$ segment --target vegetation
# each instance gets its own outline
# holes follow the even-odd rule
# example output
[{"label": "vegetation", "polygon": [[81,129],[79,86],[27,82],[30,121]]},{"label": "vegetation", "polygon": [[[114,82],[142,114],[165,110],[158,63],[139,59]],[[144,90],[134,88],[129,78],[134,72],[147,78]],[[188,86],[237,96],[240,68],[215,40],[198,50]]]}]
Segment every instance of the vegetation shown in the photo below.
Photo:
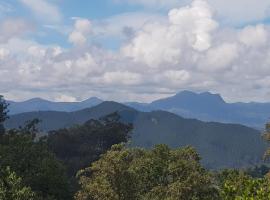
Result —
[{"label": "vegetation", "polygon": [[[270,175],[268,166],[261,166],[246,171],[236,170],[227,170],[216,172],[207,171],[202,165],[200,157],[194,148],[190,147],[170,149],[167,145],[158,145],[151,149],[129,148],[127,144],[133,125],[122,123],[118,114],[114,113],[99,120],[91,120],[80,126],[50,132],[49,137],[36,137],[40,134],[36,126],[39,120],[32,121],[17,129],[5,130],[2,123],[7,119],[7,106],[1,96],[0,109],[0,161],[0,200],[7,200],[116,200],[180,200],[270,200]],[[264,136],[266,140],[270,141],[270,124],[267,124]],[[79,188],[74,186],[76,172]],[[270,150],[266,153],[265,158],[269,158]]]},{"label": "vegetation", "polygon": [[129,134],[132,129],[132,125],[128,124],[124,124],[119,121],[119,115],[116,113],[114,113],[98,120],[91,120],[80,126],[76,126],[68,129],[62,129],[55,131],[50,132],[48,138],[48,144],[51,151],[61,160],[62,160],[67,167],[69,176],[75,176],[78,170],[82,169],[89,166],[93,162],[99,159],[101,154],[105,153],[106,151],[110,149],[112,145],[117,144],[124,142],[127,142],[129,138]]},{"label": "vegetation", "polygon": [[100,200],[117,200],[162,199],[166,200],[173,199],[203,199],[207,200],[216,199],[218,195],[218,191],[214,186],[213,182],[210,175],[206,170],[202,168],[199,162],[200,158],[194,149],[189,147],[181,149],[171,150],[165,145],[156,146],[153,150],[133,149],[129,149],[121,145],[116,145],[89,168],[83,170],[79,173],[81,189],[76,196],[77,200],[89,199]]},{"label": "vegetation", "polygon": [[55,157],[48,149],[46,141],[43,139],[36,139],[36,130],[35,126],[36,122],[31,122],[24,127],[18,130],[9,130],[4,134],[0,136],[0,166],[3,168],[9,167],[13,171],[22,178],[22,183],[27,186],[31,187],[31,188],[40,198],[45,199],[70,199],[70,196],[68,180],[66,175],[65,168]]},{"label": "vegetation", "polygon": [[269,200],[270,198],[270,180],[268,177],[262,178],[253,178],[245,173],[240,171],[234,170],[225,170],[219,174],[219,181],[221,198],[225,200]]},{"label": "vegetation", "polygon": [[2,168],[1,166],[0,173],[0,199],[3,200],[35,200],[37,197],[34,192],[32,192],[30,187],[27,187],[22,184],[22,179],[17,176],[13,171],[12,173],[9,167],[5,168]]},{"label": "vegetation", "polygon": [[[7,128],[17,128],[23,125],[26,120],[31,120],[38,117],[42,122],[39,127],[42,131],[55,130],[69,128],[76,124],[83,124],[90,119],[97,119],[117,111],[120,116],[122,121],[132,123],[134,126],[131,143],[132,147],[153,148],[155,144],[166,144],[173,148],[181,147],[189,145],[193,146],[201,155],[203,165],[209,169],[238,168],[261,164],[263,155],[265,151],[266,145],[261,136],[261,132],[252,128],[233,124],[209,123],[191,119],[185,119],[177,115],[162,111],[157,111],[146,113],[137,111],[126,106],[112,102],[105,102],[97,106],[88,109],[70,113],[62,112],[47,112],[45,111],[19,114],[11,117],[5,124]],[[68,132],[79,132],[74,129]],[[70,144],[73,145],[71,141]]]},{"label": "vegetation", "polygon": [[5,131],[4,126],[3,124],[6,119],[8,118],[7,115],[8,111],[7,109],[8,105],[3,98],[4,97],[0,95],[0,134],[4,134]]}]

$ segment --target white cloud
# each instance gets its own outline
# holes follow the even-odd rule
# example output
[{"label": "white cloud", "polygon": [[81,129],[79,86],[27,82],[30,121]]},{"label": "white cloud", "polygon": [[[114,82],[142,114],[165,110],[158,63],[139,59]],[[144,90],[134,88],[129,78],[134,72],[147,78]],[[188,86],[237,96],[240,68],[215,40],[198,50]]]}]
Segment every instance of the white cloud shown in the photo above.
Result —
[{"label": "white cloud", "polygon": [[5,49],[6,48],[1,48],[0,51],[0,61],[6,59],[9,55],[10,54],[9,50]]},{"label": "white cloud", "polygon": [[60,94],[59,96],[55,98],[55,101],[58,102],[76,102],[76,98],[71,96],[67,95]]},{"label": "white cloud", "polygon": [[189,6],[183,7],[178,9],[174,9],[169,12],[167,24],[155,23],[149,23],[144,26],[141,31],[138,32],[130,44],[126,45],[122,50],[124,54],[138,62],[144,62],[153,67],[158,67],[163,64],[170,63],[175,64],[179,64],[184,53],[182,50],[190,48],[195,51],[206,51],[211,45],[211,34],[217,27],[217,23],[212,18],[212,11],[206,2],[200,0],[196,0]]},{"label": "white cloud", "polygon": [[166,83],[167,82],[168,82],[174,86],[176,86],[176,87],[183,84],[187,83],[191,78],[190,73],[188,71],[184,70],[167,70],[169,71],[165,71],[163,76],[162,77]]},{"label": "white cloud", "polygon": [[238,1],[232,0],[208,0],[209,4],[215,8],[218,15],[226,22],[233,24],[241,24],[249,22],[254,22],[259,21],[265,19],[270,16],[269,7],[270,9],[270,1],[266,0],[236,0]]},{"label": "white cloud", "polygon": [[[254,22],[259,21],[265,19],[270,16],[270,1],[266,0],[236,0],[238,1],[232,0],[206,0],[216,11],[217,15],[226,23],[235,24],[241,24],[249,22]],[[113,1],[124,3],[130,3],[139,5],[143,5],[149,9],[169,9],[189,4],[193,1],[191,0],[115,0]]]},{"label": "white cloud", "polygon": [[84,45],[87,41],[88,37],[90,34],[92,30],[92,26],[91,22],[87,19],[85,19],[77,18],[76,20],[75,18],[74,30],[70,33],[69,38],[69,42],[73,43],[75,45]]},{"label": "white cloud", "polygon": [[219,46],[211,48],[202,59],[199,65],[200,66],[202,67],[202,70],[211,71],[216,71],[225,70],[231,67],[233,62],[238,56],[238,48],[236,44],[224,43],[225,44],[220,44]]},{"label": "white cloud", "polygon": [[[230,100],[245,101],[255,100],[260,101],[270,98],[269,89],[270,77],[270,50],[269,41],[270,28],[266,25],[256,25],[237,28],[224,27],[217,22],[214,12],[208,4],[202,1],[196,1],[189,6],[172,9],[167,17],[155,18],[158,20],[139,20],[123,46],[119,51],[112,51],[89,45],[84,45],[89,37],[96,34],[96,24],[84,19],[76,19],[73,32],[80,32],[84,39],[70,39],[76,47],[65,49],[55,45],[42,45],[36,42],[20,38],[20,31],[5,31],[9,33],[15,33],[8,37],[5,43],[0,43],[0,93],[8,94],[7,98],[22,98],[39,96],[55,100],[64,100],[85,99],[91,96],[98,96],[105,99],[112,100],[127,101],[131,100],[148,101],[171,94],[184,89],[190,89],[198,91],[210,91],[220,93]],[[114,30],[115,36],[127,24],[137,20],[129,18],[126,22],[119,23],[115,29],[108,24],[107,30]],[[0,35],[8,35],[1,30]]]},{"label": "white cloud", "polygon": [[165,17],[159,14],[144,12],[128,12],[130,13],[125,13],[109,17],[109,18],[98,20],[93,21],[93,32],[95,36],[100,37],[130,37],[134,34],[132,33],[141,29],[145,23],[156,21],[165,21],[166,19]]},{"label": "white cloud", "polygon": [[142,83],[142,79],[140,74],[130,72],[126,71],[122,72],[120,71],[116,71],[114,72],[106,72],[101,80],[103,82],[108,83],[106,84],[121,85],[134,85]]},{"label": "white cloud", "polygon": [[58,23],[62,21],[62,15],[58,7],[55,5],[51,3],[46,0],[18,0],[21,2],[26,6],[31,9],[34,14],[41,19],[47,21],[47,22]]},{"label": "white cloud", "polygon": [[31,31],[32,27],[33,26],[26,21],[22,19],[16,18],[7,18],[0,22],[0,43],[8,42],[7,41],[12,38],[20,36],[27,32]]},{"label": "white cloud", "polygon": [[246,45],[250,47],[255,47],[265,45],[267,45],[267,40],[269,35],[268,34],[267,30],[266,30],[264,25],[259,25],[255,26],[248,26],[243,29],[239,34],[239,40]]}]

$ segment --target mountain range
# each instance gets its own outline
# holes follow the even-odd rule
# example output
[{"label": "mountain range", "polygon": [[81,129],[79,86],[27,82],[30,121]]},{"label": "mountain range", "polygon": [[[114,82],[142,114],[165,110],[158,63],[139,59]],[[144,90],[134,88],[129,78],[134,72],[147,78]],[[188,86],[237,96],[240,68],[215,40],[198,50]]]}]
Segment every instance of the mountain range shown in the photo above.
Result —
[{"label": "mountain range", "polygon": [[[213,94],[208,92],[200,93],[196,93],[189,91],[182,91],[171,97],[157,100],[150,103],[129,102],[122,103],[139,111],[148,112],[157,110],[161,110],[170,112],[186,118],[193,118],[205,121],[212,121],[226,123],[236,123],[241,124],[261,130],[264,128],[264,124],[269,120],[270,114],[270,103],[229,103],[225,102],[219,94]],[[53,102],[37,98],[21,102],[8,101],[9,105],[10,115],[12,115],[26,112],[41,111],[56,111],[71,112],[95,106],[103,102],[101,99],[94,97],[81,102]]]},{"label": "mountain range", "polygon": [[236,103],[229,103],[225,102],[223,98],[218,94],[213,94],[208,92],[200,93],[196,93],[188,91],[183,91],[171,97],[160,99],[148,104],[132,103],[128,103],[128,105],[142,111],[164,110],[178,115],[187,118],[194,118],[199,119],[203,121],[212,121],[226,123],[234,123],[241,124],[261,130],[264,128],[265,123],[269,120],[270,114],[270,103],[258,103],[254,102],[248,103],[244,103],[240,102]]},{"label": "mountain range", "polygon": [[122,121],[126,123],[131,123],[135,126],[131,137],[131,146],[150,148],[157,144],[167,144],[171,147],[181,147],[191,145],[195,147],[203,158],[202,163],[208,168],[214,169],[227,168],[235,168],[251,166],[262,162],[261,158],[265,151],[267,146],[261,137],[261,133],[254,129],[242,125],[232,124],[226,124],[214,122],[205,122],[194,119],[186,119],[175,114],[164,111],[160,111],[142,112],[128,106],[114,102],[102,102],[96,106],[89,108],[71,112],[49,111],[40,111],[24,113],[12,115],[5,125],[8,128],[16,128],[23,125],[27,121],[38,118],[42,121],[39,128],[45,132],[52,130],[70,127],[78,124],[82,124],[90,119],[97,119],[106,115],[116,112],[120,115]]},{"label": "mountain range", "polygon": [[57,111],[70,112],[87,108],[97,105],[104,101],[101,100],[101,99],[94,97],[88,99],[81,102],[54,102],[46,100],[39,98],[35,98],[21,102],[9,101],[6,102],[9,104],[8,110],[9,108],[9,114],[12,115],[26,112],[39,111]]}]

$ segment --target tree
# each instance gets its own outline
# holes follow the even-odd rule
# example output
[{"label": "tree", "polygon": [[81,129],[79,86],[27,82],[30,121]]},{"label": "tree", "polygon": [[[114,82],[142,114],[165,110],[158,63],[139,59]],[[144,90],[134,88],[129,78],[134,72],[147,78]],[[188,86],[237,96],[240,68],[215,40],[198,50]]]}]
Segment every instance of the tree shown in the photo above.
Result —
[{"label": "tree", "polygon": [[161,199],[166,200],[176,200],[180,199],[191,200],[204,200],[219,199],[218,191],[214,186],[211,176],[200,164],[200,157],[193,148],[189,147],[180,149],[172,150],[165,145],[158,145],[153,150],[133,149],[129,149],[122,145],[116,145],[90,167],[83,170],[78,173],[78,177],[80,181],[81,189],[75,196],[76,200],[138,200],[157,200]]},{"label": "tree", "polygon": [[45,199],[50,199],[64,200],[72,198],[69,191],[68,179],[65,173],[65,168],[55,157],[48,149],[47,142],[45,138],[36,139],[37,130],[35,127],[37,120],[34,121],[29,123],[24,127],[17,130],[9,130],[4,134],[0,135],[0,166],[4,167],[8,167],[18,175],[22,178],[22,183],[25,185],[30,187],[40,198]]},{"label": "tree", "polygon": [[8,111],[7,109],[8,105],[4,99],[3,96],[0,95],[0,134],[4,134],[5,131],[3,123],[4,123],[4,122],[8,117],[7,115]]},{"label": "tree", "polygon": [[[265,130],[263,134],[264,139],[268,142],[270,142],[270,122],[268,122],[267,124],[266,122],[265,129]],[[269,158],[270,154],[270,148],[265,152],[264,159],[267,160]]]},{"label": "tree", "polygon": [[17,176],[13,171],[12,173],[9,167],[5,168],[1,168],[0,171],[0,199],[3,200],[36,200],[36,196],[34,192],[31,191],[30,187],[23,186],[22,179]]},{"label": "tree", "polygon": [[245,173],[240,171],[234,170],[224,170],[220,175],[220,192],[223,200],[269,200],[270,198],[270,190],[269,186],[270,184],[270,180],[267,178],[253,178]]},{"label": "tree", "polygon": [[93,162],[99,159],[101,154],[105,153],[106,151],[110,149],[112,145],[117,144],[128,141],[132,128],[132,124],[125,124],[120,121],[120,117],[116,112],[99,120],[88,120],[85,124],[66,129],[62,129],[55,131],[50,132],[48,138],[48,142],[50,150],[55,153],[56,157],[63,161],[68,168],[68,172],[69,176],[75,177],[77,171],[89,166]]}]

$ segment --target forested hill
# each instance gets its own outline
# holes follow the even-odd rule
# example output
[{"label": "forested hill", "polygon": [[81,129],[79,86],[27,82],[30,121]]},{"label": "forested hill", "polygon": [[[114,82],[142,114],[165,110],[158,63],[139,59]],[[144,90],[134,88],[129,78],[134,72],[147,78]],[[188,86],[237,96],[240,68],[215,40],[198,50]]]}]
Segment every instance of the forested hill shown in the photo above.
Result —
[{"label": "forested hill", "polygon": [[48,131],[73,126],[77,124],[81,124],[91,119],[96,119],[114,112],[118,112],[121,116],[121,120],[125,122],[130,122],[134,124],[134,129],[131,140],[133,146],[145,147],[149,148],[156,144],[165,143],[172,147],[180,147],[188,145],[194,146],[199,152],[203,159],[204,165],[209,168],[240,167],[246,167],[250,165],[260,163],[263,154],[266,148],[266,146],[262,139],[259,131],[241,125],[216,123],[212,122],[208,123],[192,119],[186,119],[165,111],[141,112],[121,104],[113,102],[104,102],[96,106],[91,108],[73,112],[33,112],[20,114],[11,116],[9,120],[5,124],[7,128],[15,128],[24,124],[25,122],[35,118],[42,120],[40,127],[42,131]]},{"label": "forested hill", "polygon": [[188,91],[182,91],[170,97],[154,101],[148,104],[132,103],[126,103],[130,106],[142,111],[165,110],[187,118],[194,118],[205,121],[211,121],[227,123],[233,123],[242,124],[250,127],[254,127],[258,129],[263,129],[264,125],[269,118],[270,108],[270,103],[255,103],[257,102],[245,103],[240,102],[238,103],[229,103],[224,100],[219,94],[214,94],[209,92],[197,93],[192,92]]},{"label": "forested hill", "polygon": [[[158,110],[162,110],[170,112],[186,118],[193,118],[205,121],[212,121],[226,123],[234,123],[241,124],[258,129],[259,130],[263,129],[264,125],[269,118],[270,108],[270,103],[229,103],[224,100],[221,95],[208,92],[198,93],[187,91],[182,91],[170,97],[162,99],[159,99],[150,103],[130,102],[123,103],[126,105],[143,112],[148,112]],[[26,101],[20,102],[9,101],[9,113],[10,115],[28,112],[46,111],[50,111],[73,112],[93,107],[103,102],[100,98],[93,97],[81,102],[53,102],[38,98],[31,99]]]}]

